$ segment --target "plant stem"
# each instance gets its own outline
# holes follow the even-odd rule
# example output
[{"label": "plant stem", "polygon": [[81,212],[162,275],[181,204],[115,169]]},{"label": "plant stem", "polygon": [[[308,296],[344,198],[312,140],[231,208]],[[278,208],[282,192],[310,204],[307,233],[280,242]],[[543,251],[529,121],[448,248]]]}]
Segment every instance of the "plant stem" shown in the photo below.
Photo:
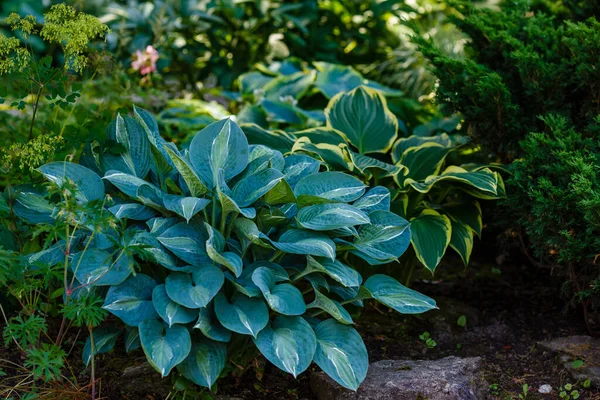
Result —
[{"label": "plant stem", "polygon": [[35,121],[38,108],[39,102],[44,86],[43,84],[40,84],[39,87],[34,105],[32,118],[30,126],[29,136],[28,141],[32,140],[33,136],[33,131],[34,123]]},{"label": "plant stem", "polygon": [[91,395],[91,399],[94,400],[96,399],[95,376],[95,343],[93,335],[93,331],[90,324],[89,326],[88,324],[89,335],[90,333],[91,353],[91,387],[92,391]]}]

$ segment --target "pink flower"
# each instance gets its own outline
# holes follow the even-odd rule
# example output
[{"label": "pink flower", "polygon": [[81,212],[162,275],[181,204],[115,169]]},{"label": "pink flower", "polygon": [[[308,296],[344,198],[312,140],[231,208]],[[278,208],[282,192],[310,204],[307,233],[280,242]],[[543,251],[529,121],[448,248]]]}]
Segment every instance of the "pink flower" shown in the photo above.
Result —
[{"label": "pink flower", "polygon": [[156,71],[156,63],[159,58],[158,51],[151,46],[147,46],[147,48],[143,51],[137,50],[134,56],[134,58],[131,64],[132,68],[137,71],[139,70],[142,75],[146,75]]}]

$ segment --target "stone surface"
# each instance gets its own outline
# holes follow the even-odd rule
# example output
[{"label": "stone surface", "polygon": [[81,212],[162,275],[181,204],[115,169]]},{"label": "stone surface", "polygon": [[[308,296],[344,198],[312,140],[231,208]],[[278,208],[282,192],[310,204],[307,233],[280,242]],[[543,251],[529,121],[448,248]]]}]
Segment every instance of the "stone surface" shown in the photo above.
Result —
[{"label": "stone surface", "polygon": [[[559,338],[538,343],[541,348],[553,352],[558,353],[560,361],[563,365],[571,374],[576,381],[584,381],[589,379],[594,387],[600,388],[600,339],[589,337],[591,336],[568,336],[570,337]],[[582,367],[576,368],[572,365],[574,360],[581,360],[585,362]]]},{"label": "stone surface", "polygon": [[538,392],[542,394],[550,394],[552,391],[552,386],[548,384],[544,384],[539,387]]},{"label": "stone surface", "polygon": [[404,361],[400,360],[386,360],[373,363],[369,366],[369,371],[366,378],[356,393],[340,386],[336,383],[323,372],[313,373],[311,377],[311,388],[320,400],[471,400],[484,399],[488,389],[488,385],[485,381],[481,367],[481,361],[480,357],[470,358],[449,357],[439,360]]}]

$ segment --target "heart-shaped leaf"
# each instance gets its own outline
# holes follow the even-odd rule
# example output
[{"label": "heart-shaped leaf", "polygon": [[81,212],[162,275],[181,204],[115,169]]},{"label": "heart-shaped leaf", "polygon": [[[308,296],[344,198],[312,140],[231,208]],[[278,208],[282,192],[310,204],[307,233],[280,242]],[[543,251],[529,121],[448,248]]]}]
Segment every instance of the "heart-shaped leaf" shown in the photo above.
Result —
[{"label": "heart-shaped leaf", "polygon": [[295,286],[286,283],[280,284],[276,284],[276,275],[270,268],[264,267],[258,267],[252,274],[252,281],[262,292],[270,308],[279,313],[285,315],[302,315],[306,310],[306,306],[301,292]]},{"label": "heart-shaped leaf", "polygon": [[394,279],[385,275],[377,274],[368,278],[364,285],[372,297],[387,306],[403,314],[419,314],[437,308],[436,303],[434,300],[422,294],[404,286]]},{"label": "heart-shaped leaf", "polygon": [[204,229],[199,226],[184,223],[180,223],[167,229],[157,237],[160,243],[182,260],[194,266],[199,266],[205,264],[210,264],[211,260],[205,250],[205,246],[208,236]]},{"label": "heart-shaped leaf", "polygon": [[156,318],[158,316],[152,303],[152,292],[157,283],[147,275],[138,273],[117,286],[111,286],[107,293],[103,307],[105,309],[121,319],[126,324],[132,326],[137,326],[143,321]]},{"label": "heart-shaped leaf", "polygon": [[234,294],[230,303],[226,298],[224,293],[221,292],[215,297],[214,308],[218,319],[224,327],[234,332],[247,335],[256,336],[267,324],[269,320],[269,312],[267,306],[263,300],[259,298],[250,298],[238,292]]},{"label": "heart-shaped leaf", "polygon": [[53,162],[39,167],[39,171],[49,180],[61,187],[68,181],[72,181],[76,188],[75,197],[80,201],[84,203],[91,201],[100,200],[104,198],[104,184],[99,176],[91,170],[78,164],[67,162]]},{"label": "heart-shaped leaf", "polygon": [[281,236],[277,242],[272,241],[273,246],[284,252],[293,254],[310,255],[324,257],[334,260],[335,259],[336,251],[335,243],[328,237],[322,234],[300,230],[292,229],[287,231]]},{"label": "heart-shaped leaf", "polygon": [[132,260],[128,255],[123,252],[118,255],[113,260],[113,256],[106,251],[95,248],[90,248],[74,255],[73,259],[71,263],[71,267],[78,281],[84,284],[92,286],[103,286],[118,285],[124,282],[134,270]]},{"label": "heart-shaped leaf", "polygon": [[203,210],[210,202],[208,199],[203,199],[195,197],[186,197],[174,195],[166,195],[163,199],[165,207],[169,210],[174,212],[186,219],[188,223],[191,218],[199,212]]},{"label": "heart-shaped leaf", "polygon": [[317,231],[323,231],[332,230],[366,224],[370,222],[369,217],[362,211],[350,205],[342,203],[331,203],[329,204],[319,204],[302,208],[296,216],[298,223],[304,228]]},{"label": "heart-shaped leaf", "polygon": [[223,273],[218,267],[211,265],[206,265],[194,268],[192,274],[177,272],[171,273],[167,276],[165,284],[166,291],[169,297],[175,302],[188,308],[195,309],[205,307],[219,291],[223,285],[224,281],[224,277]]},{"label": "heart-shaped leaf", "polygon": [[227,357],[227,346],[223,343],[207,340],[195,341],[188,356],[178,367],[183,376],[196,384],[204,387],[211,388],[219,377],[225,365]]},{"label": "heart-shaped leaf", "polygon": [[158,314],[170,327],[174,324],[185,324],[194,321],[197,317],[198,313],[197,311],[183,306],[171,300],[168,295],[164,285],[159,285],[154,288],[152,296],[153,304]]},{"label": "heart-shaped leaf", "polygon": [[359,180],[352,176],[339,172],[323,172],[304,177],[298,183],[294,189],[296,197],[304,196],[310,198],[314,197],[334,202],[351,202],[356,200],[364,194],[366,186]]},{"label": "heart-shaped leaf", "polygon": [[213,307],[213,303],[209,303],[206,307],[200,309],[198,319],[194,327],[195,329],[199,329],[204,336],[215,341],[224,342],[229,342],[231,338],[231,331],[224,328],[216,318]]},{"label": "heart-shaped leaf", "polygon": [[139,325],[140,338],[143,350],[152,366],[164,377],[168,375],[172,369],[186,359],[190,352],[191,348],[191,337],[186,327],[179,325],[169,327],[162,322],[157,320],[146,320]]}]

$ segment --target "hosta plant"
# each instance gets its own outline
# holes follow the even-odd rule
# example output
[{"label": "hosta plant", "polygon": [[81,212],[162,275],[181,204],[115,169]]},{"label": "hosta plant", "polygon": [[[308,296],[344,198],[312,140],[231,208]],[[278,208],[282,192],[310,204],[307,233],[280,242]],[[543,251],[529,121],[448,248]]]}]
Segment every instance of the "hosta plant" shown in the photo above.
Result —
[{"label": "hosta plant", "polygon": [[67,295],[77,299],[96,294],[104,297],[103,307],[123,322],[97,328],[83,351],[86,363],[95,354],[110,351],[119,335],[124,334],[127,351],[141,346],[152,366],[164,377],[176,370],[198,386],[213,387],[231,357],[235,359],[242,348],[255,348],[272,364],[296,377],[314,362],[338,383],[355,391],[367,373],[368,355],[347,306],[361,306],[366,299],[374,299],[399,312],[409,314],[419,313],[435,308],[435,301],[402,285],[387,275],[373,274],[366,280],[345,260],[350,253],[372,265],[387,264],[397,260],[410,244],[410,223],[390,210],[389,193],[385,187],[370,188],[358,179],[342,172],[320,171],[321,162],[304,154],[287,154],[263,145],[249,145],[246,135],[231,118],[215,122],[197,134],[184,152],[161,138],[153,116],[138,108],[134,118],[119,116],[108,128],[109,148],[96,143],[90,146],[79,164],[59,161],[39,168],[51,182],[76,185],[81,203],[99,202],[121,222],[116,227],[86,235],[72,251],[71,274],[78,283]]},{"label": "hosta plant", "polygon": [[[324,126],[293,132],[270,132],[253,125],[246,128],[253,143],[269,144],[283,151],[315,157],[328,166],[329,170],[350,173],[366,184],[383,185],[376,188],[397,214],[410,221],[412,246],[405,259],[415,258],[431,272],[435,270],[449,246],[456,250],[466,265],[469,260],[475,235],[480,235],[483,225],[479,200],[492,200],[504,197],[504,184],[501,175],[489,166],[475,164],[477,149],[469,144],[466,138],[451,133],[459,122],[455,119],[433,120],[412,130],[412,135],[405,134],[398,119],[390,110],[382,93],[372,88],[361,85],[348,92],[339,93],[330,100],[324,112],[326,122]],[[402,271],[410,276],[414,263],[409,262],[408,271]]]}]

